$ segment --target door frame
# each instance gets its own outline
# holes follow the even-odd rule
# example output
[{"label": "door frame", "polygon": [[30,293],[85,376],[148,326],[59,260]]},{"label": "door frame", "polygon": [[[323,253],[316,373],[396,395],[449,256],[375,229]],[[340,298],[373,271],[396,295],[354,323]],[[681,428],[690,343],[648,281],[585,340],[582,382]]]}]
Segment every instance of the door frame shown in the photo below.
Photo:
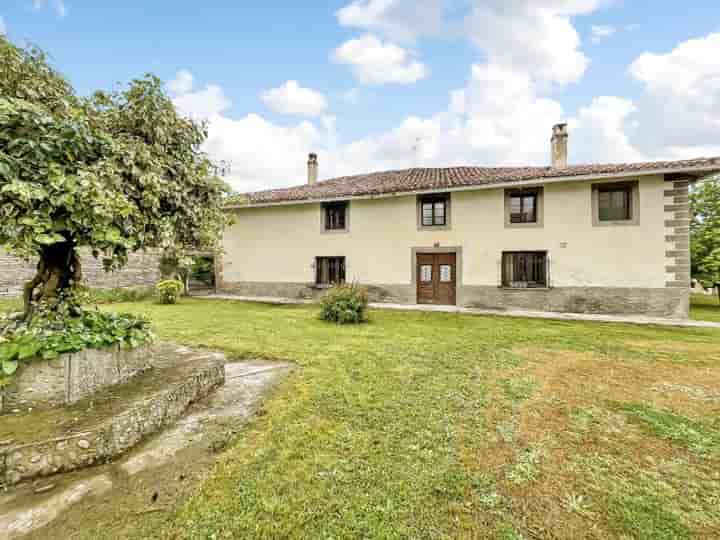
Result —
[{"label": "door frame", "polygon": [[417,254],[435,254],[450,253],[455,254],[456,259],[455,278],[455,286],[456,306],[462,306],[463,278],[462,280],[463,271],[462,246],[452,246],[444,247],[435,246],[431,247],[415,247],[411,248],[411,287],[413,304],[418,304],[417,287]]}]

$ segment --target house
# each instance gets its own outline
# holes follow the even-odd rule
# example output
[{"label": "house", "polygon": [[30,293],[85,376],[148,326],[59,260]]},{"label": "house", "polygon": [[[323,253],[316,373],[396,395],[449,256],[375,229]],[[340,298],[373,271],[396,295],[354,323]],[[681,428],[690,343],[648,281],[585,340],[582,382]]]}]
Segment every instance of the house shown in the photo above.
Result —
[{"label": "house", "polygon": [[228,205],[236,220],[224,233],[224,255],[218,266],[218,289],[247,296],[314,297],[335,282],[358,282],[367,286],[373,300],[409,304],[442,304],[497,309],[520,309],[568,312],[630,314],[679,318],[688,317],[690,280],[688,184],[720,171],[720,158],[628,164],[567,165],[568,132],[565,123],[554,126],[551,145],[552,167],[477,167],[419,168],[381,172],[317,181],[318,156],[310,154],[307,184],[247,194],[241,203]]}]

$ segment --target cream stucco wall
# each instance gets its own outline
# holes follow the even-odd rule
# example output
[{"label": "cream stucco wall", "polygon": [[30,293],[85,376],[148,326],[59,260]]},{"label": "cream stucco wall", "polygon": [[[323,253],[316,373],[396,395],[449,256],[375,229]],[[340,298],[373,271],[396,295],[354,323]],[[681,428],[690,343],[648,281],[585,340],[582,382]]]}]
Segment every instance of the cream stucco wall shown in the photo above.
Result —
[{"label": "cream stucco wall", "polygon": [[409,285],[412,277],[411,249],[415,247],[462,246],[462,282],[466,285],[498,285],[500,278],[500,260],[502,251],[521,250],[547,250],[550,257],[551,287],[613,287],[664,288],[665,281],[664,177],[655,176],[639,179],[640,224],[624,226],[592,226],[592,182],[567,182],[544,185],[544,225],[537,228],[506,228],[504,218],[504,189],[452,192],[451,229],[436,231],[417,230],[416,196],[408,196],[350,201],[350,230],[346,233],[321,233],[319,204],[300,204],[241,209],[236,212],[236,223],[226,231],[224,239],[223,279],[227,282],[275,282],[310,283],[314,281],[313,264],[316,256],[346,256],[347,279],[370,285],[394,284]]}]

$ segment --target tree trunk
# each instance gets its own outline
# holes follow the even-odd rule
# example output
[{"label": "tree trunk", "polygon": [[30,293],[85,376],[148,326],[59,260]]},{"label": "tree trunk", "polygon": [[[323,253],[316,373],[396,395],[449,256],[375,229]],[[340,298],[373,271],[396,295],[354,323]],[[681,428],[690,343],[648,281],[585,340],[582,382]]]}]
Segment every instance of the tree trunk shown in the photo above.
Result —
[{"label": "tree trunk", "polygon": [[23,320],[29,322],[32,318],[35,307],[41,302],[50,310],[58,311],[62,308],[67,308],[71,314],[78,314],[79,308],[73,294],[74,290],[79,286],[82,278],[81,264],[73,242],[68,241],[44,247],[39,253],[40,257],[37,267],[37,274],[25,285],[23,298],[24,304]]}]

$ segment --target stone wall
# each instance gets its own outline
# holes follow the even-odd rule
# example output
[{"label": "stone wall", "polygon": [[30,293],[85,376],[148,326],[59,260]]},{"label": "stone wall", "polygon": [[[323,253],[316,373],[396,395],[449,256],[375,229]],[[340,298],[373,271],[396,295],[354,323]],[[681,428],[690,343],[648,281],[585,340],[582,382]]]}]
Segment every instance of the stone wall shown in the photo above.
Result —
[{"label": "stone wall", "polygon": [[118,346],[102,350],[88,349],[75,353],[65,354],[54,360],[33,362],[23,367],[14,379],[12,385],[3,391],[0,397],[0,411],[31,406],[54,406],[74,403],[105,387],[124,382],[148,368],[151,354],[149,347],[143,347],[132,350],[121,350]]},{"label": "stone wall", "polygon": [[[82,260],[84,281],[87,286],[95,288],[108,288],[142,286],[152,286],[160,280],[159,263],[161,254],[159,250],[150,250],[146,252],[134,253],[130,255],[126,266],[121,271],[109,273],[104,271],[101,259],[96,259],[86,252],[82,255]],[[35,272],[36,261],[27,262],[10,255],[0,249],[0,296],[17,296],[21,293],[23,285],[33,277]]]}]

